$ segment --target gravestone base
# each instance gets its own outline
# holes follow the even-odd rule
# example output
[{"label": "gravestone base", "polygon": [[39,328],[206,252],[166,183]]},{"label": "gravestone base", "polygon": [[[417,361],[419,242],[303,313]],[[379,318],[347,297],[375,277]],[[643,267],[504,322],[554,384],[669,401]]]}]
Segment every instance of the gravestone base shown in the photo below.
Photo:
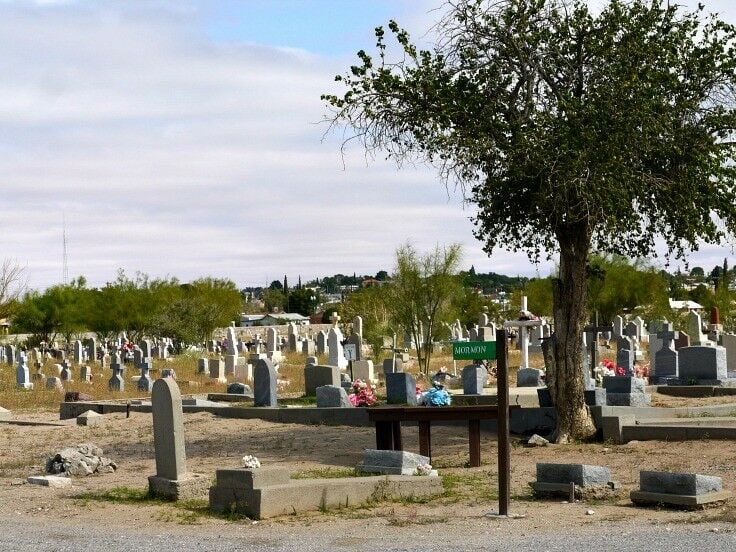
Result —
[{"label": "gravestone base", "polygon": [[206,496],[209,490],[211,483],[209,475],[191,473],[183,475],[180,479],[174,480],[156,476],[149,476],[149,495],[155,497],[173,501],[194,499]]},{"label": "gravestone base", "polygon": [[18,383],[17,386],[18,389],[31,390],[34,388],[34,384],[32,383]]},{"label": "gravestone base", "polygon": [[595,388],[593,389],[584,391],[585,400],[585,404],[589,406],[607,406],[607,393],[606,389],[600,388]]},{"label": "gravestone base", "polygon": [[641,407],[647,407],[651,405],[651,395],[644,393],[616,393],[606,392],[606,402],[608,406],[618,406]]},{"label": "gravestone base", "polygon": [[631,501],[636,505],[647,506],[654,506],[665,505],[688,509],[696,509],[707,505],[725,501],[732,497],[731,491],[723,491],[713,492],[697,495],[681,495],[665,493],[660,493],[644,491],[631,491],[630,496]]},{"label": "gravestone base", "polygon": [[543,381],[544,372],[541,370],[533,368],[520,368],[517,373],[517,387],[540,387],[544,386],[544,379]]}]

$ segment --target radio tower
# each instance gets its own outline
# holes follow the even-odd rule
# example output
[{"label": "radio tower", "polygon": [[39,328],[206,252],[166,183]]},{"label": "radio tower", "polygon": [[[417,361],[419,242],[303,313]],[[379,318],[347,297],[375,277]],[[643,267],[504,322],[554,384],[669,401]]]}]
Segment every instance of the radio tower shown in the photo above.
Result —
[{"label": "radio tower", "polygon": [[67,246],[67,240],[66,229],[65,214],[63,214],[63,284],[66,285],[68,284],[68,269]]}]

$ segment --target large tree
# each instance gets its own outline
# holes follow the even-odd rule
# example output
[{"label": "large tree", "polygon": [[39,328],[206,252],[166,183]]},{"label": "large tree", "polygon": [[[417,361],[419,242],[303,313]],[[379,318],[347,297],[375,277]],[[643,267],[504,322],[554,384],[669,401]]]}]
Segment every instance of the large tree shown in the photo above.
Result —
[{"label": "large tree", "polygon": [[377,27],[377,56],[359,52],[360,63],[338,79],[348,88],[344,94],[322,96],[333,110],[327,119],[347,126],[369,151],[383,150],[398,161],[414,156],[437,164],[443,177],[460,183],[468,200],[476,205],[475,234],[489,254],[498,246],[527,252],[533,260],[547,254],[559,253],[559,272],[554,285],[555,344],[547,380],[558,412],[558,441],[593,435],[594,427],[583,397],[581,332],[586,320],[586,269],[591,251],[641,257],[653,254],[658,235],[675,255],[698,247],[699,240],[716,244],[736,229],[733,153],[735,67],[734,28],[699,9],[691,13],[661,0],[612,0],[597,13],[580,1],[548,0],[451,0],[437,30],[438,42],[432,50],[418,50],[394,21],[388,25],[402,52],[391,62],[385,30]]}]

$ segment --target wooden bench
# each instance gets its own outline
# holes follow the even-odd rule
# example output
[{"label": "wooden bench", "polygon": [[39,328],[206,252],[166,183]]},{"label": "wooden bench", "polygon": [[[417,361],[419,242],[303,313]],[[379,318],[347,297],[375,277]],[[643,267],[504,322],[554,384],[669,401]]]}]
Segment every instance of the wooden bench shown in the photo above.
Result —
[{"label": "wooden bench", "polygon": [[[376,448],[383,450],[403,450],[401,430],[401,422],[417,422],[419,429],[419,440],[420,454],[431,458],[431,423],[449,421],[467,421],[468,426],[470,466],[477,467],[481,465],[480,441],[480,420],[498,419],[499,407],[495,405],[485,405],[483,406],[414,407],[380,407],[368,409],[369,420],[375,423],[376,431]],[[517,406],[510,406],[509,409],[520,408]]]}]

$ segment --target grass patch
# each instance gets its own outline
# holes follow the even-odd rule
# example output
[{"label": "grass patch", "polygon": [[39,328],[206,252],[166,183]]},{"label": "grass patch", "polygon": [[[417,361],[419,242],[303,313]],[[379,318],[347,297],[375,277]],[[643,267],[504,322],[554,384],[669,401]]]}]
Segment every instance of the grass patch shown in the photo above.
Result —
[{"label": "grass patch", "polygon": [[391,517],[387,520],[389,526],[398,527],[405,527],[413,525],[427,525],[439,523],[446,523],[449,518],[442,516],[409,516],[405,517]]},{"label": "grass patch", "polygon": [[291,479],[320,479],[343,478],[358,477],[362,475],[354,468],[347,468],[327,467],[325,468],[319,468],[297,472],[291,475]]}]

